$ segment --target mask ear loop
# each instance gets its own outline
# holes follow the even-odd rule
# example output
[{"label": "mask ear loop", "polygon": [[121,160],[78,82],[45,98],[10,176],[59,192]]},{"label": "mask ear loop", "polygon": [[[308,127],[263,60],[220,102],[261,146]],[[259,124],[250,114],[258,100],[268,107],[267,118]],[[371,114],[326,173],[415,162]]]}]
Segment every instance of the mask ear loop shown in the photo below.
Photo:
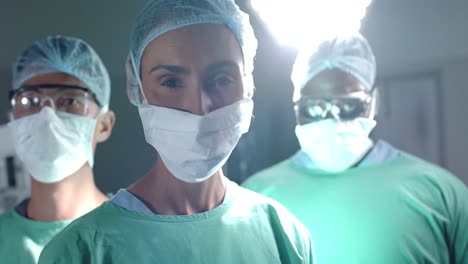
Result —
[{"label": "mask ear loop", "polygon": [[100,118],[102,116],[107,113],[109,109],[108,105],[104,105],[99,111],[96,117],[96,119]]},{"label": "mask ear loop", "polygon": [[8,119],[10,122],[14,120],[15,120],[13,113],[13,111],[11,110],[9,111],[8,111],[7,115]]},{"label": "mask ear loop", "polygon": [[130,52],[130,61],[131,67],[134,73],[134,76],[138,85],[142,98],[143,96],[143,100],[142,104],[148,104],[148,102],[142,88],[142,85],[140,77],[139,71],[137,71],[135,64],[135,60],[132,52]]},{"label": "mask ear loop", "polygon": [[[108,105],[105,105],[101,107],[98,113],[94,119],[96,120],[95,127],[94,129],[96,129],[97,125],[98,119],[104,115],[109,111],[109,109]],[[94,154],[93,156],[93,161],[88,160],[88,163],[91,168],[93,168],[94,164]],[[92,141],[93,140],[89,141],[92,142]]]},{"label": "mask ear loop", "polygon": [[378,91],[376,87],[374,86],[371,90],[369,94],[370,98],[370,108],[369,115],[370,119],[375,120],[378,111],[377,109]]}]

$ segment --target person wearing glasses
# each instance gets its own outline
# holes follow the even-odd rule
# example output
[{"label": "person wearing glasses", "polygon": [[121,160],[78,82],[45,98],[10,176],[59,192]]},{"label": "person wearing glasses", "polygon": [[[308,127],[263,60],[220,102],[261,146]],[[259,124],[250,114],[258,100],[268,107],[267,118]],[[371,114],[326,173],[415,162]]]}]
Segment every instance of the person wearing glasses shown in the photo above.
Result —
[{"label": "person wearing glasses", "polygon": [[87,213],[103,203],[109,198],[96,187],[93,174],[94,154],[97,144],[106,141],[111,134],[115,118],[114,113],[108,110],[110,98],[110,79],[104,64],[94,50],[85,42],[76,38],[61,36],[52,36],[35,42],[18,56],[13,67],[12,89],[10,93],[13,120],[8,124],[12,132],[17,153],[31,177],[31,196],[11,210],[0,216],[0,263],[37,263],[41,250],[52,238],[73,220]]},{"label": "person wearing glasses", "polygon": [[375,116],[377,92],[374,87],[376,64],[373,53],[366,39],[358,33],[333,37],[325,41],[315,50],[301,50],[296,59],[291,77],[295,88],[293,98],[297,120],[296,133],[301,149],[292,157],[254,175],[241,185],[275,199],[288,208],[309,230],[314,240],[317,263],[455,263],[460,264],[468,262],[468,233],[466,227],[468,220],[468,195],[466,185],[445,170],[395,148],[383,141],[374,141],[368,136],[376,125]]}]

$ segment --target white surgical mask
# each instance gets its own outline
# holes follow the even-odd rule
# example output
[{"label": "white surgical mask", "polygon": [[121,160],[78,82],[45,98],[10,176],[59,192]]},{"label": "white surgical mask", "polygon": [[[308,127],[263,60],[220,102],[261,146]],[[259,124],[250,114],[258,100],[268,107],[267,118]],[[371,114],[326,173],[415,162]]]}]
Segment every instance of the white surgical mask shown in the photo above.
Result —
[{"label": "white surgical mask", "polygon": [[339,172],[347,169],[354,165],[363,158],[373,145],[373,141],[368,138],[370,133],[376,125],[376,121],[365,118],[359,118],[349,121],[337,121],[333,119],[328,119],[321,121],[296,126],[296,134],[302,149],[312,160],[318,169],[330,172]]},{"label": "white surgical mask", "polygon": [[143,125],[146,141],[155,148],[169,171],[177,178],[183,181],[192,183],[205,181],[222,167],[225,163],[242,135],[248,131],[250,125],[253,108],[253,101],[248,97],[237,102],[204,115],[197,115],[174,109],[146,104],[139,106],[139,112]]},{"label": "white surgical mask", "polygon": [[84,117],[64,112],[56,111],[49,107],[44,107],[41,111],[35,114],[20,118],[12,121],[8,124],[12,130],[15,140],[15,146],[17,154],[24,164],[26,168],[33,178],[42,183],[52,183],[59,182],[80,169],[87,162],[93,167],[93,152],[91,143],[96,125],[96,120],[88,117]]}]

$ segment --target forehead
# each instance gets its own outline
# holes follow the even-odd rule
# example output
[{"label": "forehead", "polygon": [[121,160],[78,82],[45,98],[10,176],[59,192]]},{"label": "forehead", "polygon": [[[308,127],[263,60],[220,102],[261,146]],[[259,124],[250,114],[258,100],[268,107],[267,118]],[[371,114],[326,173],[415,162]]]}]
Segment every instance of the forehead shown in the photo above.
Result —
[{"label": "forehead", "polygon": [[81,81],[75,77],[71,75],[63,73],[50,73],[48,74],[43,74],[35,76],[32,78],[28,80],[21,85],[23,87],[34,85],[47,84],[55,84],[64,85],[79,86],[84,88],[88,87]]},{"label": "forehead", "polygon": [[367,91],[367,90],[356,77],[346,72],[339,69],[333,68],[335,69],[327,69],[321,72],[311,79],[305,86],[301,91],[301,95],[312,96],[342,96],[351,93],[363,91]]},{"label": "forehead", "polygon": [[216,61],[232,61],[240,65],[244,64],[240,45],[233,32],[223,25],[217,24],[198,24],[183,27],[167,32],[159,36],[149,43],[144,52],[142,58],[142,72],[158,64],[167,64],[185,66],[207,66]]}]

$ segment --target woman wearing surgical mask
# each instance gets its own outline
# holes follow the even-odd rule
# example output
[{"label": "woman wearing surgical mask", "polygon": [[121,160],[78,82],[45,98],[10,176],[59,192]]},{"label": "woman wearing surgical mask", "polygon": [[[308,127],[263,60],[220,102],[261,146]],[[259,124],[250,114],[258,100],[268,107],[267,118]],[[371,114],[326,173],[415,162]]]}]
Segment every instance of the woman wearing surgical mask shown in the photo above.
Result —
[{"label": "woman wearing surgical mask", "polygon": [[39,263],[276,263],[313,263],[312,245],[308,232],[280,205],[264,197],[243,189],[227,179],[221,169],[240,138],[249,128],[253,106],[251,98],[253,92],[252,73],[256,44],[247,16],[239,10],[234,1],[218,0],[160,0],[148,2],[133,27],[131,47],[127,65],[129,98],[138,108],[147,141],[158,151],[154,167],[142,178],[127,189],[117,193],[113,199],[86,216],[75,222],[45,248]]},{"label": "woman wearing surgical mask", "polygon": [[14,137],[16,151],[26,170],[31,176],[31,197],[22,202],[12,210],[0,216],[0,263],[37,263],[42,248],[59,232],[73,220],[94,209],[109,198],[95,186],[92,168],[94,163],[94,153],[97,144],[107,140],[111,133],[115,118],[113,112],[107,110],[110,98],[110,82],[108,74],[101,60],[91,47],[81,40],[69,37],[55,36],[38,41],[19,55],[13,68],[13,88],[10,92],[13,120],[8,124]]}]

